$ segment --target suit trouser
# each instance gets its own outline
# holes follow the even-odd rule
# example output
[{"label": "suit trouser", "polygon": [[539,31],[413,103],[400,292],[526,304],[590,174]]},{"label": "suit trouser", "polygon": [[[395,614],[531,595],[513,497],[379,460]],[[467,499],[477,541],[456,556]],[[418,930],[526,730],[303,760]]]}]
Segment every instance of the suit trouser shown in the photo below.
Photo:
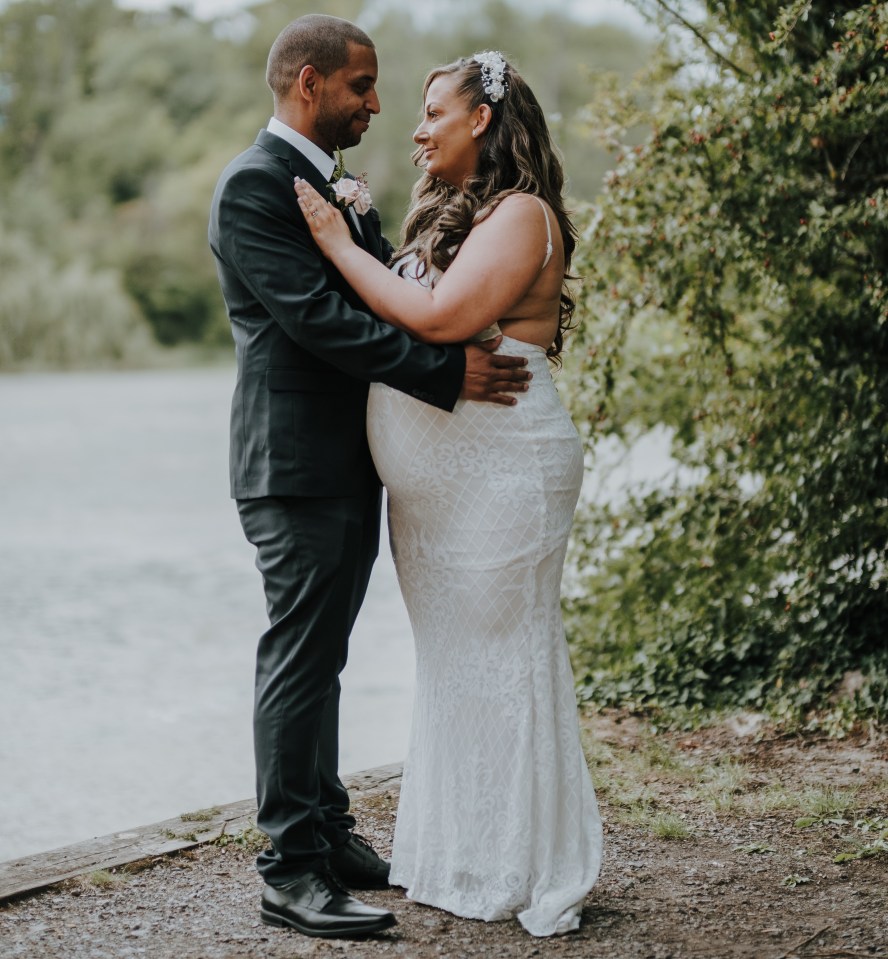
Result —
[{"label": "suit trouser", "polygon": [[338,775],[339,674],[346,664],[349,635],[364,597],[378,547],[381,488],[369,483],[365,494],[348,498],[276,497],[236,501],[245,536],[257,549],[256,565],[263,577],[270,627],[260,638],[257,655],[254,719],[254,741],[257,773],[258,827],[269,836],[271,846],[256,860],[260,872],[269,884],[281,885],[325,858],[331,850],[345,842],[354,824],[347,793]]}]

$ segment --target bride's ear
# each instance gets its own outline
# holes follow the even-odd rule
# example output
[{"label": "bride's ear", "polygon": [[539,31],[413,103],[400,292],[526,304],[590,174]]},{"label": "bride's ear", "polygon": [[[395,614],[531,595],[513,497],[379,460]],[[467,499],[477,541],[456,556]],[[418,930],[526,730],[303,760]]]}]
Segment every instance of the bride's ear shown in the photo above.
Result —
[{"label": "bride's ear", "polygon": [[478,108],[476,112],[476,116],[472,131],[472,136],[476,138],[481,136],[489,127],[492,117],[492,110],[488,104],[482,103]]}]

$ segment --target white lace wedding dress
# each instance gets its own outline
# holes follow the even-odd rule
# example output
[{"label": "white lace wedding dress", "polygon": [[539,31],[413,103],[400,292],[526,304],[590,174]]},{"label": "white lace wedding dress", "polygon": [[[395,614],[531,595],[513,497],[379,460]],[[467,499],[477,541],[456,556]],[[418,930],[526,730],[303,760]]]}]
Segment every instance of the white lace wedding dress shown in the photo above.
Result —
[{"label": "white lace wedding dress", "polygon": [[561,619],[560,586],[567,539],[581,483],[583,463],[579,438],[555,390],[544,349],[506,337],[500,351],[525,356],[534,375],[529,391],[512,407],[460,400],[452,414],[443,412],[380,384],[372,384],[367,427],[373,456],[388,493],[392,550],[415,638],[417,671],[413,725],[404,770],[392,855],[391,883],[405,887],[409,898],[466,917],[493,921],[516,916],[531,935],[546,936],[577,928],[583,900],[596,881],[601,861],[602,832],[595,796],[580,744],[573,679]]}]

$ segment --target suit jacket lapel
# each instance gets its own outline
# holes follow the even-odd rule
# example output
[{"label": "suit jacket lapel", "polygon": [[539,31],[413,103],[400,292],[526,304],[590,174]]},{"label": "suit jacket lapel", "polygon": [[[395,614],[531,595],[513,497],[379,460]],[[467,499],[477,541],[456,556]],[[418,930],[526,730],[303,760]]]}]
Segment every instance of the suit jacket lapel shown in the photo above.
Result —
[{"label": "suit jacket lapel", "polygon": [[363,232],[365,236],[366,246],[368,250],[373,256],[381,261],[383,257],[381,229],[379,215],[375,208],[371,208],[364,216],[360,217]]},{"label": "suit jacket lapel", "polygon": [[[371,208],[365,215],[356,215],[356,219],[361,223],[359,232],[354,227],[354,219],[349,214],[346,218],[349,222],[352,235],[356,237],[361,245],[376,258],[382,260],[381,231],[379,225],[378,213],[376,213],[375,208]],[[349,178],[356,179],[350,172],[345,171],[343,175]]]},{"label": "suit jacket lapel", "polygon": [[292,174],[297,175],[311,184],[322,196],[327,197],[327,182],[319,171],[306,157],[284,140],[263,129],[259,133],[255,142],[259,146],[286,162]]},{"label": "suit jacket lapel", "polygon": [[[308,182],[326,199],[330,200],[329,184],[317,168],[301,153],[284,140],[263,129],[257,134],[256,144],[288,163],[290,171]],[[345,217],[354,240],[378,259],[382,259],[381,234],[377,217],[369,213],[357,218],[361,221],[362,229],[358,228],[353,217],[349,213]]]},{"label": "suit jacket lapel", "polygon": [[[357,215],[361,225],[362,245],[377,259],[381,261],[383,257],[380,221],[378,211],[373,207],[365,215]],[[345,171],[344,176],[355,179],[351,172]]]}]

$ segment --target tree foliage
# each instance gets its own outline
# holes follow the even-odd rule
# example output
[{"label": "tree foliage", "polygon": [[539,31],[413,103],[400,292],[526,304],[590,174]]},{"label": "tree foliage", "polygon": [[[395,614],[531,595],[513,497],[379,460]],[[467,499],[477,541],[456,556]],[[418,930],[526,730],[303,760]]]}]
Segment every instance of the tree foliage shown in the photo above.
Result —
[{"label": "tree foliage", "polygon": [[121,286],[118,275],[109,270],[95,270],[82,260],[73,260],[61,268],[21,235],[4,232],[0,235],[0,274],[4,276],[0,308],[0,368],[37,366],[61,369],[91,364],[137,364],[145,362],[151,351],[151,337]]},{"label": "tree foliage", "polygon": [[[707,0],[708,21],[667,48],[635,86],[606,88],[593,109],[594,123],[620,152],[599,206],[587,211],[579,272],[588,276],[567,387],[591,449],[608,434],[630,441],[658,423],[668,425],[674,466],[668,481],[607,504],[586,504],[578,529],[569,615],[572,636],[585,669],[588,696],[643,707],[767,707],[797,719],[815,707],[836,722],[847,716],[888,716],[888,186],[888,4],[800,0],[790,3]],[[650,12],[691,24],[680,6],[657,1]],[[643,121],[651,132],[642,144],[627,144],[624,130]]]}]

